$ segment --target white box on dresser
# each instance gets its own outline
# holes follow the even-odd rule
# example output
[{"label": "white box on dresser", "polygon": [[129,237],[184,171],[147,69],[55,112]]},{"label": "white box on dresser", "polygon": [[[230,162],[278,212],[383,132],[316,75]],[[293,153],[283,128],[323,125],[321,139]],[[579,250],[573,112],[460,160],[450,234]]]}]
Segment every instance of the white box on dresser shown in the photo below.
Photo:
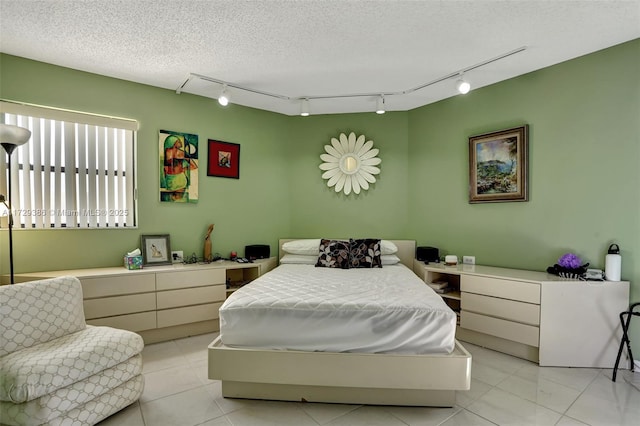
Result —
[{"label": "white box on dresser", "polygon": [[427,282],[438,280],[449,280],[453,285],[453,293],[461,300],[457,301],[442,295],[443,299],[460,313],[460,322],[456,335],[457,339],[487,347],[537,362],[542,366],[556,366],[613,368],[621,337],[618,314],[628,308],[630,283],[626,281],[616,282],[595,282],[564,279],[544,272],[520,270],[476,265],[462,265],[451,267],[440,264],[425,264],[417,259],[414,263],[414,271]]}]

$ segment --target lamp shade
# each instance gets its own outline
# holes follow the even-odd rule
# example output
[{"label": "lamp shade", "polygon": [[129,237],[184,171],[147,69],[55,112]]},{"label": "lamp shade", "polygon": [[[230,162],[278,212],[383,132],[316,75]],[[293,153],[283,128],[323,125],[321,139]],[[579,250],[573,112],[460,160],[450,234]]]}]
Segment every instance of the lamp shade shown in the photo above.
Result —
[{"label": "lamp shade", "polygon": [[31,131],[25,128],[13,125],[3,124],[0,123],[0,143],[9,155],[10,155],[17,146],[25,144],[29,139],[31,135]]}]

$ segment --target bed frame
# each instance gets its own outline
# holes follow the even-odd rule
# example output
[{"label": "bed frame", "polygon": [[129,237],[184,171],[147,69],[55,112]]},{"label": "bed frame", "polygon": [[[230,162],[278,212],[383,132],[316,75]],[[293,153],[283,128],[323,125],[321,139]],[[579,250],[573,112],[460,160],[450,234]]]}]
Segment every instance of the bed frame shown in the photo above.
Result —
[{"label": "bed frame", "polygon": [[[226,347],[218,338],[208,346],[208,375],[210,379],[222,381],[222,393],[224,397],[313,402],[389,405],[428,406],[453,406],[455,402],[455,390],[470,390],[471,366],[471,355],[457,340],[452,354],[403,355],[395,354],[339,353],[238,348]],[[392,240],[398,247],[398,256],[403,264],[411,269],[415,251],[415,240]],[[279,253],[283,255],[282,244],[292,239],[281,239]]]}]

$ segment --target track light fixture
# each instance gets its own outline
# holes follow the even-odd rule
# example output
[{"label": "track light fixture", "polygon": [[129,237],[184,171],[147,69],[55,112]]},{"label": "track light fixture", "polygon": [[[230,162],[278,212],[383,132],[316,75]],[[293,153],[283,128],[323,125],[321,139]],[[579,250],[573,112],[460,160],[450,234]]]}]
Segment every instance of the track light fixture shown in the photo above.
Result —
[{"label": "track light fixture", "polygon": [[315,96],[308,95],[300,96],[289,96],[265,91],[227,82],[200,74],[190,73],[186,80],[176,89],[176,93],[180,94],[189,82],[193,79],[198,79],[221,85],[222,85],[222,90],[218,100],[221,105],[226,106],[229,102],[229,98],[227,92],[228,87],[232,87],[235,90],[246,92],[278,99],[288,102],[297,101],[301,101],[301,108],[300,115],[305,116],[309,115],[308,105],[310,100],[332,99],[345,98],[365,98],[377,97],[377,104],[376,113],[382,114],[386,111],[384,96],[401,96],[408,95],[431,86],[457,77],[456,88],[460,94],[466,94],[471,90],[471,85],[463,79],[463,74],[527,50],[527,46],[523,46],[516,49],[459,70],[412,88],[400,91],[380,93],[360,93],[319,95]]},{"label": "track light fixture", "polygon": [[301,100],[301,111],[300,115],[304,117],[309,116],[310,114],[309,103],[309,99],[307,98],[305,98]]},{"label": "track light fixture", "polygon": [[222,106],[227,106],[229,102],[229,99],[227,91],[227,84],[223,84],[221,91],[221,93],[218,99],[218,103]]},{"label": "track light fixture", "polygon": [[464,80],[463,75],[462,73],[461,73],[456,83],[456,88],[460,94],[467,94],[470,90],[471,86],[468,82]]},{"label": "track light fixture", "polygon": [[385,107],[385,102],[384,95],[380,95],[377,100],[376,114],[383,114],[386,112]]}]

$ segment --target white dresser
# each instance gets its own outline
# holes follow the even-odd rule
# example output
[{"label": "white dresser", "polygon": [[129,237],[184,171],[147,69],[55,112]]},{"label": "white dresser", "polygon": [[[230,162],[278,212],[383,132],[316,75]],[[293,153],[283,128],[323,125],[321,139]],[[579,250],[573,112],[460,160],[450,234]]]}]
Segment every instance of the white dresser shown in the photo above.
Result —
[{"label": "white dresser", "polygon": [[[218,310],[230,292],[240,284],[245,284],[274,268],[278,264],[275,257],[244,264],[227,261],[205,264],[156,266],[138,270],[128,270],[123,267],[80,269],[19,274],[15,276],[17,283],[66,275],[76,276],[82,282],[85,316],[88,324],[109,326],[138,332],[148,344],[161,341],[219,330]],[[227,284],[233,287],[228,290]]]},{"label": "white dresser", "polygon": [[425,282],[448,281],[452,290],[440,296],[459,314],[459,325],[456,335],[457,339],[493,349],[537,362],[542,366],[557,366],[613,368],[619,345],[622,336],[619,323],[619,313],[627,309],[629,304],[629,282],[602,282],[569,280],[542,272],[511,269],[474,265],[461,265],[450,267],[440,264],[425,264],[415,259],[414,270]]}]

